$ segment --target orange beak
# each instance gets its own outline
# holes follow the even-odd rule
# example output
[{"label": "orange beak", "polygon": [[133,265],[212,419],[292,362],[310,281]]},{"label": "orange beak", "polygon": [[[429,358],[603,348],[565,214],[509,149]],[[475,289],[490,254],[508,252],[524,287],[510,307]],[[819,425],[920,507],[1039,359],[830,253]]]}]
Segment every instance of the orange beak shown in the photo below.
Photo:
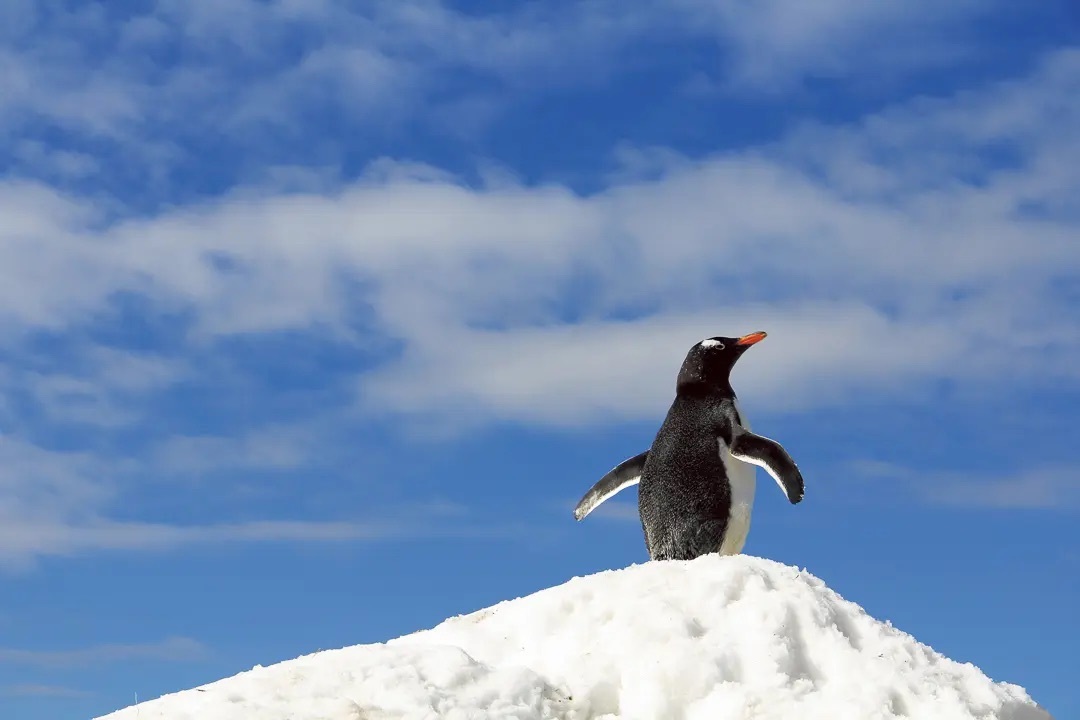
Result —
[{"label": "orange beak", "polygon": [[737,340],[736,345],[741,346],[747,346],[755,344],[764,339],[767,335],[764,331],[759,331],[742,336]]}]

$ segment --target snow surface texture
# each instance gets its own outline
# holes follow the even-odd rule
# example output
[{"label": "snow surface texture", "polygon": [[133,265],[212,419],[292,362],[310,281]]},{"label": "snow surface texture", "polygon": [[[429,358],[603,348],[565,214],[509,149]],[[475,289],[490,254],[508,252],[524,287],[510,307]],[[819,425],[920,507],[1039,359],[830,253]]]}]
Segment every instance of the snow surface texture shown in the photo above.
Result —
[{"label": "snow surface texture", "polygon": [[691,561],[651,562],[580,578],[529,596],[448,620],[434,628],[384,643],[320,652],[140,704],[107,716],[107,720],[270,720],[513,719],[610,720],[626,718],[677,720],[873,720],[885,718],[1039,720],[1050,718],[1019,686],[993,682],[972,665],[953,662],[840,597],[808,572],[757,557],[707,555]]}]

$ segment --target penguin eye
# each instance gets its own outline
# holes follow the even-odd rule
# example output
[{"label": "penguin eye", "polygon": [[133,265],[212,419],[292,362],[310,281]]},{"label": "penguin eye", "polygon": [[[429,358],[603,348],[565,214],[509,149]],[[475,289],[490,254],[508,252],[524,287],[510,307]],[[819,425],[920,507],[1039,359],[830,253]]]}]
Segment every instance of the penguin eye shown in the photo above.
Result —
[{"label": "penguin eye", "polygon": [[708,339],[701,342],[701,346],[704,348],[716,348],[722,350],[726,349],[724,343],[718,340],[712,339]]}]

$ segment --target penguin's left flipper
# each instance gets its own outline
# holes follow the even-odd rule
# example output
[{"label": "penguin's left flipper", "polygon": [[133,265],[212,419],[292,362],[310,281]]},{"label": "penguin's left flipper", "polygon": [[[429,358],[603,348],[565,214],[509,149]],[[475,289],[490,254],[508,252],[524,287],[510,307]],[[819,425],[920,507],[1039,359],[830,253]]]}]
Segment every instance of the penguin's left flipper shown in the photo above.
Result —
[{"label": "penguin's left flipper", "polygon": [[768,438],[744,430],[735,435],[729,449],[732,457],[761,467],[769,473],[785,493],[790,503],[796,504],[802,500],[804,495],[804,480],[793,459],[780,444]]},{"label": "penguin's left flipper", "polygon": [[636,456],[626,459],[603,476],[580,500],[574,511],[575,518],[580,521],[605,500],[626,488],[639,482],[644,466],[648,451],[644,451]]}]

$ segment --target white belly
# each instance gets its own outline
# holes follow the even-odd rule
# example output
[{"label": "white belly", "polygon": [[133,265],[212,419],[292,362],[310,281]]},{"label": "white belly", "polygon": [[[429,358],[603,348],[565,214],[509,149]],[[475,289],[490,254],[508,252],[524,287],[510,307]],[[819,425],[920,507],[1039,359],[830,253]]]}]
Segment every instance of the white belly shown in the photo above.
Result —
[{"label": "white belly", "polygon": [[[731,505],[724,540],[719,551],[720,555],[732,555],[741,553],[748,536],[756,486],[756,466],[731,457],[726,444],[719,439],[719,454],[725,467],[731,490]],[[750,430],[750,426],[736,399],[735,404],[740,423],[745,429]]]},{"label": "white belly", "polygon": [[741,552],[745,544],[750,528],[756,481],[755,475],[756,467],[731,457],[726,446],[721,443],[720,454],[726,468],[731,490],[731,503],[728,522],[723,542],[719,551],[720,555],[733,555]]}]

